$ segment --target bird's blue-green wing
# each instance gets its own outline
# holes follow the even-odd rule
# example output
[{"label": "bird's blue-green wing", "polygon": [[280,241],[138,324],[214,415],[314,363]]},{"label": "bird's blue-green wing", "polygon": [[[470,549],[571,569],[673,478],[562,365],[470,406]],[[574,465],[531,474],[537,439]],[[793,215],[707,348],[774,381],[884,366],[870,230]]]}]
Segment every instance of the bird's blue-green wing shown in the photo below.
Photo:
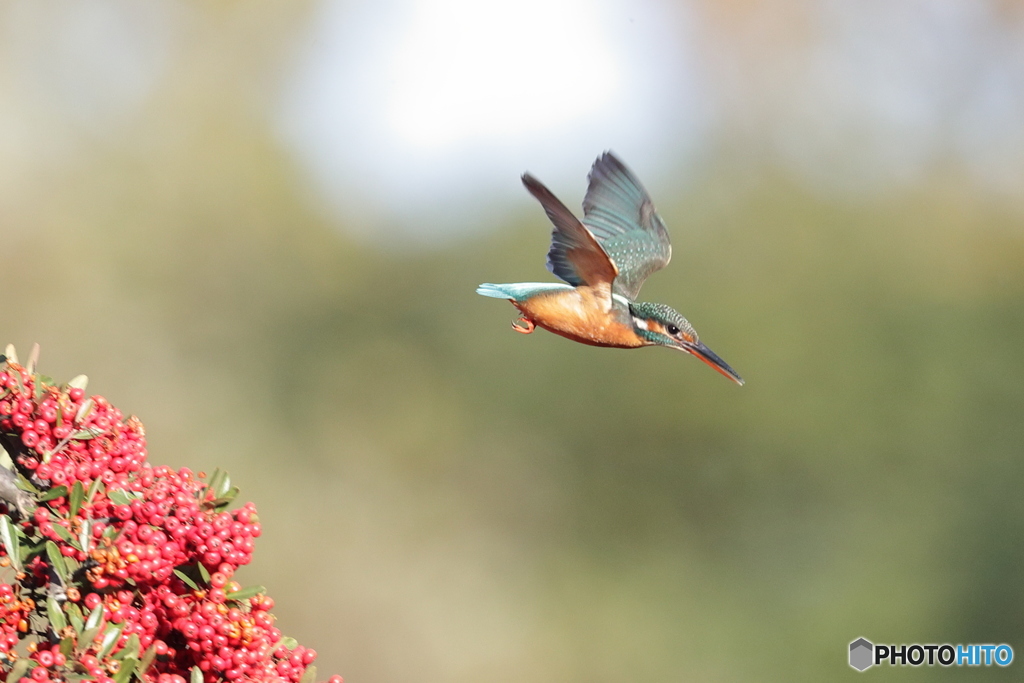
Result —
[{"label": "bird's blue-green wing", "polygon": [[594,164],[588,177],[589,187],[583,203],[584,213],[583,222],[616,266],[619,273],[613,284],[613,292],[634,301],[643,283],[649,275],[668,264],[671,257],[671,245],[667,230],[646,191],[629,169],[612,152],[605,152]]},{"label": "bird's blue-green wing", "polygon": [[553,224],[552,241],[548,256],[548,268],[553,274],[574,286],[598,286],[603,284],[607,287],[616,277],[618,273],[615,265],[589,230],[547,187],[529,174],[523,174],[522,180],[525,187],[541,204]]}]

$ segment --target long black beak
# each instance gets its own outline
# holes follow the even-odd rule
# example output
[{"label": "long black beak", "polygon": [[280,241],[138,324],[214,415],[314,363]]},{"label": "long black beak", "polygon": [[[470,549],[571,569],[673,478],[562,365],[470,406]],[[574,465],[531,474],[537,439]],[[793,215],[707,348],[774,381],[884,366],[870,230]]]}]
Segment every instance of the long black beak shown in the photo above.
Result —
[{"label": "long black beak", "polygon": [[698,341],[694,344],[684,344],[682,348],[696,357],[720,373],[742,386],[744,381],[726,362],[700,341]]}]

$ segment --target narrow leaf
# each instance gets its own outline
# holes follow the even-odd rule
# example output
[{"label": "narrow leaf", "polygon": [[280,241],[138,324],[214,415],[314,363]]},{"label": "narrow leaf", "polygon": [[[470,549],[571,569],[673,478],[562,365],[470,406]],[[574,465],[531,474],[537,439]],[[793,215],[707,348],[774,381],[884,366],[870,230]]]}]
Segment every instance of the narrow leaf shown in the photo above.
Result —
[{"label": "narrow leaf", "polygon": [[119,650],[113,657],[122,660],[131,657],[138,658],[140,646],[140,641],[138,635],[133,633],[129,637],[124,647]]},{"label": "narrow leaf", "polygon": [[135,500],[141,498],[141,494],[132,491],[128,491],[121,489],[108,490],[108,498],[117,505],[128,505]]},{"label": "narrow leaf", "polygon": [[211,580],[211,576],[209,572],[205,566],[202,562],[198,562],[197,565],[200,575],[202,579],[205,584],[209,585]]},{"label": "narrow leaf", "polygon": [[92,629],[100,626],[104,615],[104,608],[103,604],[99,604],[90,614],[85,624],[85,629]]},{"label": "narrow leaf", "polygon": [[87,417],[94,407],[94,400],[90,397],[83,402],[76,414],[74,422],[76,423],[80,423]]},{"label": "narrow leaf", "polygon": [[229,506],[234,500],[239,492],[238,487],[231,487],[223,496],[215,499],[211,503],[214,508],[219,509]]},{"label": "narrow leaf", "polygon": [[68,491],[67,487],[63,485],[59,485],[48,490],[39,496],[38,500],[41,502],[47,502],[59,498],[64,497],[68,495]]},{"label": "narrow leaf", "polygon": [[68,575],[67,569],[64,558],[56,544],[52,541],[47,541],[45,548],[51,566],[62,583],[66,583]]},{"label": "narrow leaf", "polygon": [[203,683],[204,678],[202,672],[198,666],[193,666],[191,670],[190,683]]},{"label": "narrow leaf", "polygon": [[17,682],[27,674],[30,668],[34,668],[36,661],[26,658],[20,658],[15,663],[8,674],[6,680]]},{"label": "narrow leaf", "polygon": [[39,489],[19,472],[17,476],[16,484],[18,488],[37,497],[40,496]]},{"label": "narrow leaf", "polygon": [[78,540],[74,538],[69,530],[65,527],[59,524],[53,524],[52,527],[55,533],[63,540],[80,551],[82,548]]},{"label": "narrow leaf", "polygon": [[78,514],[85,497],[85,491],[81,481],[75,481],[75,482],[72,488],[69,500],[69,516],[73,518]]},{"label": "narrow leaf", "polygon": [[87,387],[88,383],[88,378],[85,374],[80,374],[70,380],[67,384],[68,388],[78,388],[84,391]]},{"label": "narrow leaf", "polygon": [[78,635],[84,630],[84,624],[83,615],[78,605],[72,602],[65,602],[65,608],[70,624]]},{"label": "narrow leaf", "polygon": [[47,616],[55,634],[61,634],[63,630],[67,627],[67,621],[59,603],[53,596],[49,596],[46,601],[47,607]]},{"label": "narrow leaf", "polygon": [[86,503],[91,504],[96,494],[101,491],[104,487],[102,479],[98,478],[93,480],[86,497]]},{"label": "narrow leaf", "polygon": [[37,342],[33,344],[27,364],[26,369],[29,374],[33,374],[38,363],[40,352],[40,346]]},{"label": "narrow leaf", "polygon": [[188,586],[194,590],[199,590],[199,586],[186,574],[182,571],[178,569],[174,569],[174,574],[180,579]]},{"label": "narrow leaf", "polygon": [[122,662],[121,666],[117,673],[113,679],[115,683],[128,683],[132,675],[135,673],[138,662],[137,658],[133,656],[125,658]]},{"label": "narrow leaf", "polygon": [[60,652],[66,657],[70,657],[74,650],[74,642],[71,637],[67,637],[62,639],[59,644]]},{"label": "narrow leaf", "polygon": [[7,344],[4,354],[6,358],[9,362],[17,364],[18,363],[18,359],[15,348],[12,344]]},{"label": "narrow leaf", "polygon": [[92,520],[86,520],[82,523],[79,538],[79,549],[80,549],[87,553],[90,552],[92,533]]},{"label": "narrow leaf", "polygon": [[315,683],[317,670],[315,666],[309,665],[305,670],[301,678],[299,683]]},{"label": "narrow leaf", "polygon": [[91,628],[85,628],[79,636],[77,643],[77,649],[79,652],[83,652],[91,648],[100,630],[100,626],[96,626]]},{"label": "narrow leaf", "polygon": [[45,549],[45,542],[43,541],[38,542],[40,543],[32,544],[21,543],[20,548],[21,561],[23,566],[27,564],[32,558],[43,553]]},{"label": "narrow leaf", "polygon": [[13,566],[17,572],[22,572],[21,553],[21,549],[16,528],[7,515],[0,515],[0,536]]},{"label": "narrow leaf", "polygon": [[222,477],[218,482],[214,492],[216,498],[223,498],[231,488],[231,481],[228,472],[224,471]]},{"label": "narrow leaf", "polygon": [[248,599],[258,594],[267,592],[264,586],[255,585],[246,587],[231,593],[227,593],[226,597],[230,600],[235,600],[239,601]]},{"label": "narrow leaf", "polygon": [[138,672],[140,676],[144,675],[155,658],[156,654],[155,645],[151,645],[144,654],[138,666]]},{"label": "narrow leaf", "polygon": [[97,657],[99,660],[103,660],[110,652],[116,644],[122,634],[122,627],[112,624],[108,624],[102,637],[101,644]]}]

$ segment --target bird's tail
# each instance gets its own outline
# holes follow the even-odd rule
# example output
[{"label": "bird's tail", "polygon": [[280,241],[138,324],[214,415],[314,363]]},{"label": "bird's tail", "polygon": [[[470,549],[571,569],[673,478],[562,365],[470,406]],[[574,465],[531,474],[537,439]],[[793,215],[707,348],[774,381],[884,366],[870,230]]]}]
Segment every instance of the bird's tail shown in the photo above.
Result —
[{"label": "bird's tail", "polygon": [[509,285],[505,285],[486,283],[477,286],[476,293],[484,296],[503,299],[516,300],[516,294],[508,290]]}]

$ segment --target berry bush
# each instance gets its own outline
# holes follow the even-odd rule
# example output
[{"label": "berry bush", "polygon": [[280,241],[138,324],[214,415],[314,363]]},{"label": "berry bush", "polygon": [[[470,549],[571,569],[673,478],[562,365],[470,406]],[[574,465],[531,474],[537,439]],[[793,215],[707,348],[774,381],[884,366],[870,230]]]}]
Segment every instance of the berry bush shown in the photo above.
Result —
[{"label": "berry bush", "polygon": [[302,647],[274,627],[273,601],[261,586],[242,587],[234,578],[237,569],[249,563],[261,528],[254,504],[232,507],[237,491],[227,474],[218,470],[209,476],[148,463],[144,428],[139,418],[125,415],[100,396],[87,396],[84,375],[62,385],[35,372],[38,345],[25,367],[19,364],[11,346],[0,360],[0,542],[0,680],[32,683],[91,680],[101,683],[186,683],[245,680],[290,683],[314,683],[316,651]]}]

